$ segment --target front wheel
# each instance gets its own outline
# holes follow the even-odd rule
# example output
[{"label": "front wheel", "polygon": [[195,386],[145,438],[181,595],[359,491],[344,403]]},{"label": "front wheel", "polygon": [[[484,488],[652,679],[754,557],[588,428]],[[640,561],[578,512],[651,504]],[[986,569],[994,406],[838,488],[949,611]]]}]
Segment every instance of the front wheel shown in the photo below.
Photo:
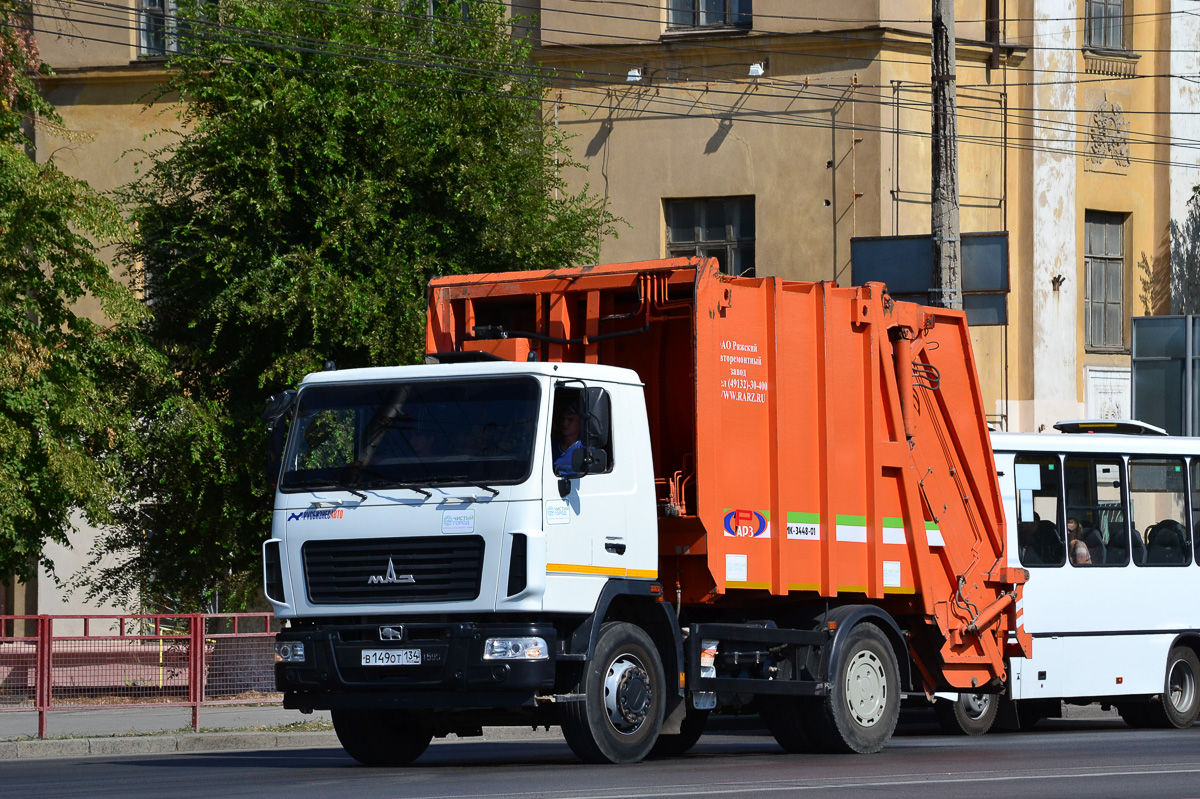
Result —
[{"label": "front wheel", "polygon": [[1164,690],[1159,699],[1150,704],[1149,717],[1153,726],[1161,728],[1185,728],[1193,726],[1200,712],[1200,694],[1197,689],[1200,664],[1195,653],[1189,647],[1175,647],[1170,651],[1167,662]]},{"label": "front wheel", "polygon": [[331,717],[336,734],[346,752],[357,761],[367,766],[404,766],[416,760],[427,748],[433,736],[431,720],[427,715],[409,711],[343,710],[331,710]]},{"label": "front wheel", "polygon": [[825,751],[868,754],[880,751],[890,738],[898,722],[900,701],[899,668],[894,651],[882,630],[874,624],[864,622],[854,627],[848,635],[836,674],[832,675],[832,687],[829,694],[821,698],[811,714],[811,740]]},{"label": "front wheel", "polygon": [[952,734],[983,735],[990,730],[997,716],[999,708],[999,696],[991,694],[970,694],[962,693],[953,701],[939,700],[935,705],[935,713],[940,726],[944,731]]},{"label": "front wheel", "polygon": [[579,701],[563,703],[561,723],[564,738],[578,757],[589,763],[633,763],[644,759],[657,741],[664,717],[665,678],[660,656],[650,636],[637,626],[622,622],[606,622],[601,629],[593,659],[586,664],[573,692],[580,695]]}]

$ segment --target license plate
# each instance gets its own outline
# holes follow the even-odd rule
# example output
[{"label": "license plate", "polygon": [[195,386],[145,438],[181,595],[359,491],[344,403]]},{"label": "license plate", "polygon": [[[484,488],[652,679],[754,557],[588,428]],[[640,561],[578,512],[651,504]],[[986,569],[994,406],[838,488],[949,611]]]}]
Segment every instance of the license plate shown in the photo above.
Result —
[{"label": "license plate", "polygon": [[422,654],[420,649],[373,649],[369,650],[362,650],[361,657],[361,666],[393,666],[420,665],[422,661]]}]

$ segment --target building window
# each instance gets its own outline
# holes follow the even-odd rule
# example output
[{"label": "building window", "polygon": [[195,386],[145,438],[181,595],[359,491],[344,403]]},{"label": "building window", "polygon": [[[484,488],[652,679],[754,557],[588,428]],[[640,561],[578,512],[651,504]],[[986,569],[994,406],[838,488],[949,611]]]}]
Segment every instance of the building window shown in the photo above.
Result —
[{"label": "building window", "polygon": [[1086,254],[1085,259],[1086,284],[1085,299],[1085,335],[1086,349],[1094,351],[1121,351],[1125,349],[1124,334],[1125,320],[1124,218],[1121,214],[1087,211],[1085,215]]},{"label": "building window", "polygon": [[1125,50],[1124,31],[1124,0],[1087,0],[1086,45],[1093,48],[1116,50]]},{"label": "building window", "polygon": [[668,24],[670,28],[703,28],[750,27],[752,20],[752,0],[668,0],[669,17]]},{"label": "building window", "polygon": [[146,58],[157,58],[186,49],[181,44],[181,39],[185,29],[179,17],[175,0],[140,0],[140,56]]},{"label": "building window", "polygon": [[755,213],[753,196],[705,198],[664,200],[668,239],[667,248],[670,256],[700,256],[717,258],[723,273],[734,276],[755,277]]}]

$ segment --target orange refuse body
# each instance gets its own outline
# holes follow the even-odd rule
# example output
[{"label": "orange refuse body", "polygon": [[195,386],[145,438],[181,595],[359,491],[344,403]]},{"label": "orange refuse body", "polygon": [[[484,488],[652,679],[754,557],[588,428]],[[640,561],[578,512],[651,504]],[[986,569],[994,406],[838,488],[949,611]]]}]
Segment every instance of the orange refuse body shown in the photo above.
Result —
[{"label": "orange refuse body", "polygon": [[870,603],[927,634],[909,641],[914,661],[926,688],[973,688],[1004,677],[1004,655],[1029,646],[1016,617],[1023,572],[1006,568],[1003,511],[965,316],[957,312],[892,301],[882,283],[850,288],[773,278],[732,278],[719,274],[717,261],[689,258],[545,271],[447,277],[432,281],[426,342],[429,353],[479,350],[510,359],[598,363],[634,369],[645,383],[659,512],[659,576],[665,600],[687,607],[810,601]]}]

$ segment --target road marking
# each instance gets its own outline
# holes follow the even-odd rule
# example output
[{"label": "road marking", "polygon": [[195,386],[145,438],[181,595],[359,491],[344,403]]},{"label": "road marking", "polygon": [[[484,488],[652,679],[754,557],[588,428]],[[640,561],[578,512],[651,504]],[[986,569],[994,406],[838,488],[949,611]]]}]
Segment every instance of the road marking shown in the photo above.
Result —
[{"label": "road marking", "polygon": [[705,783],[683,786],[675,785],[668,789],[648,789],[644,785],[610,789],[600,793],[579,793],[568,791],[534,791],[468,794],[443,794],[420,796],[406,792],[407,799],[500,799],[538,797],[560,797],[564,799],[647,799],[682,796],[756,794],[797,791],[887,787],[927,784],[952,784],[991,783],[1107,777],[1125,777],[1176,774],[1200,774],[1200,764],[1189,767],[1180,767],[1175,763],[1136,768],[1095,771],[1084,768],[1064,769],[1016,775],[1008,772],[954,773],[907,774],[881,778],[809,780],[804,781],[782,780],[747,783]]}]

